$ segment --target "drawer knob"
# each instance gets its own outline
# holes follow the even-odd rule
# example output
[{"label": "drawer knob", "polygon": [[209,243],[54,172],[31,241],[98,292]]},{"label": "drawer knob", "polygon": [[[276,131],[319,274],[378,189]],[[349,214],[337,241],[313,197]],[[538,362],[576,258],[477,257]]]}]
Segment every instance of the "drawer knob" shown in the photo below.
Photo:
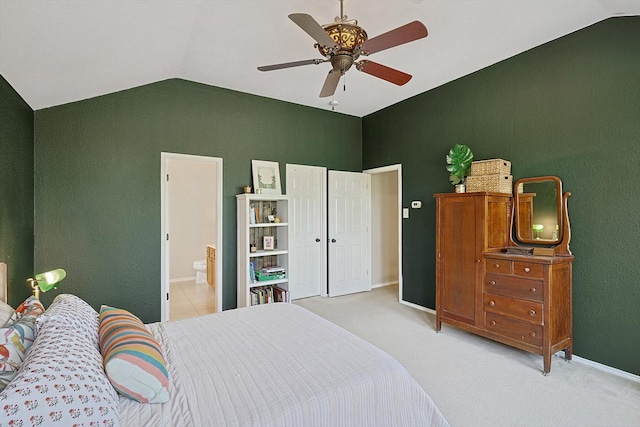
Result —
[{"label": "drawer knob", "polygon": [[500,266],[500,264],[496,263],[495,266],[495,267],[497,270]]},{"label": "drawer knob", "polygon": [[535,337],[536,335],[536,333],[532,331],[532,333],[531,331],[529,335],[532,337]]},{"label": "drawer knob", "polygon": [[496,322],[494,321],[492,321],[490,322],[491,326],[495,326],[496,324]]},{"label": "drawer knob", "polygon": [[537,292],[536,291],[536,289],[537,288],[534,287],[530,288],[530,291],[533,293]]},{"label": "drawer knob", "polygon": [[494,305],[495,307],[495,303],[493,300],[489,302],[489,306],[493,307]]},{"label": "drawer knob", "polygon": [[530,272],[530,268],[529,267],[525,267],[524,270],[524,272],[528,273]]},{"label": "drawer knob", "polygon": [[492,280],[490,283],[490,285],[495,286],[496,284],[496,282]]},{"label": "drawer knob", "polygon": [[536,312],[535,310],[530,310],[529,312],[530,316],[535,316]]}]

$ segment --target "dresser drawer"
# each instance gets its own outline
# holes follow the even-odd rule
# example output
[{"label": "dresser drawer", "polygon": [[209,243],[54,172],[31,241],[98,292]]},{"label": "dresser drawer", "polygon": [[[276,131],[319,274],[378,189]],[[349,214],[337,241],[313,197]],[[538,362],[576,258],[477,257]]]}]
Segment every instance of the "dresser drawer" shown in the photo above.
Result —
[{"label": "dresser drawer", "polygon": [[521,278],[516,276],[495,274],[485,273],[484,292],[506,296],[541,302],[543,301],[543,281],[539,280]]},{"label": "dresser drawer", "polygon": [[544,276],[544,265],[519,261],[513,261],[513,274],[524,277],[538,278],[542,279]]},{"label": "dresser drawer", "polygon": [[541,346],[543,341],[543,326],[531,323],[524,322],[494,313],[485,312],[485,329],[490,332],[494,333],[533,345]]},{"label": "dresser drawer", "polygon": [[491,259],[485,259],[485,268],[487,272],[503,274],[511,274],[512,262],[507,260]]},{"label": "dresser drawer", "polygon": [[542,311],[544,306],[540,303],[492,294],[483,294],[483,301],[484,311],[500,314],[519,319],[525,321],[543,325]]}]

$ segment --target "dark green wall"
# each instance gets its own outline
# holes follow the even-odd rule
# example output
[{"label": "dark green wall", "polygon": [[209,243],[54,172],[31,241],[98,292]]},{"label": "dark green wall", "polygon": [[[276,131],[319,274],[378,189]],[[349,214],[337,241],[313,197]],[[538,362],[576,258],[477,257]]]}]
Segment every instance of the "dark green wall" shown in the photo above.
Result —
[{"label": "dark green wall", "polygon": [[403,239],[405,299],[434,308],[435,296],[435,206],[432,193],[452,191],[445,168],[445,155],[455,143],[467,144],[473,151],[476,159],[503,158],[511,161],[514,180],[526,176],[557,175],[563,180],[564,190],[572,192],[569,205],[572,234],[571,248],[575,256],[573,283],[574,309],[574,350],[576,355],[640,375],[640,341],[637,337],[640,323],[640,266],[637,249],[640,241],[640,176],[637,172],[640,161],[640,17],[626,17],[606,20],[363,118],[363,167],[368,168],[397,163],[403,164],[403,205],[408,206],[411,200],[423,200],[423,209],[411,211],[411,219],[404,220]]},{"label": "dark green wall", "polygon": [[[38,271],[62,266],[67,272],[63,291],[79,295],[93,305],[110,304],[132,310],[147,322],[160,320],[160,270],[161,228],[160,183],[161,151],[218,157],[223,158],[224,187],[223,212],[224,277],[223,302],[224,309],[236,306],[236,196],[244,185],[251,184],[251,159],[279,161],[284,186],[286,162],[317,165],[339,170],[361,170],[361,119],[190,82],[174,79],[57,107],[36,111],[35,118],[35,188],[36,234],[35,255]],[[49,294],[42,294],[45,302],[53,297]]]},{"label": "dark green wall", "polygon": [[34,228],[33,224],[34,214],[34,168],[33,164],[34,146],[34,114],[31,109],[2,76],[0,78],[0,260],[8,265],[8,285],[9,303],[15,307],[31,294],[25,280],[33,276],[34,254],[33,250],[34,240]]}]

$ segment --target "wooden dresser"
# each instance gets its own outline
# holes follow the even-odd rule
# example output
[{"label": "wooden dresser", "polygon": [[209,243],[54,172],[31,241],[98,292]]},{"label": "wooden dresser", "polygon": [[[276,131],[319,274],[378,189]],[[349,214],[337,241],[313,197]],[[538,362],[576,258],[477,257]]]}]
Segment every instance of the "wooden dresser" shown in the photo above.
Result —
[{"label": "wooden dresser", "polygon": [[436,330],[440,332],[442,321],[505,344],[542,355],[545,375],[551,370],[551,354],[564,349],[566,360],[571,359],[572,349],[572,255],[542,256],[505,253],[506,248],[513,245],[511,233],[513,199],[509,194],[489,193],[449,193],[434,195],[436,202]]},{"label": "wooden dresser", "polygon": [[437,286],[436,303],[436,317],[437,329],[440,330],[440,321],[444,320],[457,326],[470,326],[474,328],[483,323],[482,310],[483,254],[490,250],[497,250],[506,246],[508,242],[507,235],[509,229],[510,203],[511,199],[509,195],[482,193],[453,193],[449,194],[436,194],[436,240],[437,256],[436,281]]},{"label": "wooden dresser", "polygon": [[560,350],[564,350],[566,360],[570,360],[572,355],[572,257],[520,255],[501,253],[486,253],[484,257],[485,270],[482,293],[483,305],[483,323],[479,325],[487,337],[524,350],[543,355],[544,373],[548,373],[551,368],[551,355]]}]

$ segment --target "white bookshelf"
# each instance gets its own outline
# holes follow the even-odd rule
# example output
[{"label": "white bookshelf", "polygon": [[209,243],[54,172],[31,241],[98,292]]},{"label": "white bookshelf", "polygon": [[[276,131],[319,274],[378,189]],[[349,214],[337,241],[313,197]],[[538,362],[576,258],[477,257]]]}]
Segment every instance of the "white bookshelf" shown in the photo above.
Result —
[{"label": "white bookshelf", "polygon": [[[252,305],[252,298],[257,290],[274,286],[283,290],[288,294],[289,288],[289,262],[288,242],[289,226],[288,222],[289,214],[288,196],[284,195],[242,194],[237,195],[237,307],[244,307]],[[251,276],[251,263],[253,263],[255,271],[259,271],[264,267],[281,267],[284,271],[284,277],[268,280],[258,280]],[[270,236],[274,238],[274,249],[265,249],[263,245],[264,236]],[[274,214],[273,222],[270,222],[268,216]],[[252,243],[256,246],[255,252],[251,252]],[[252,212],[253,209],[257,210],[257,215]]]}]

